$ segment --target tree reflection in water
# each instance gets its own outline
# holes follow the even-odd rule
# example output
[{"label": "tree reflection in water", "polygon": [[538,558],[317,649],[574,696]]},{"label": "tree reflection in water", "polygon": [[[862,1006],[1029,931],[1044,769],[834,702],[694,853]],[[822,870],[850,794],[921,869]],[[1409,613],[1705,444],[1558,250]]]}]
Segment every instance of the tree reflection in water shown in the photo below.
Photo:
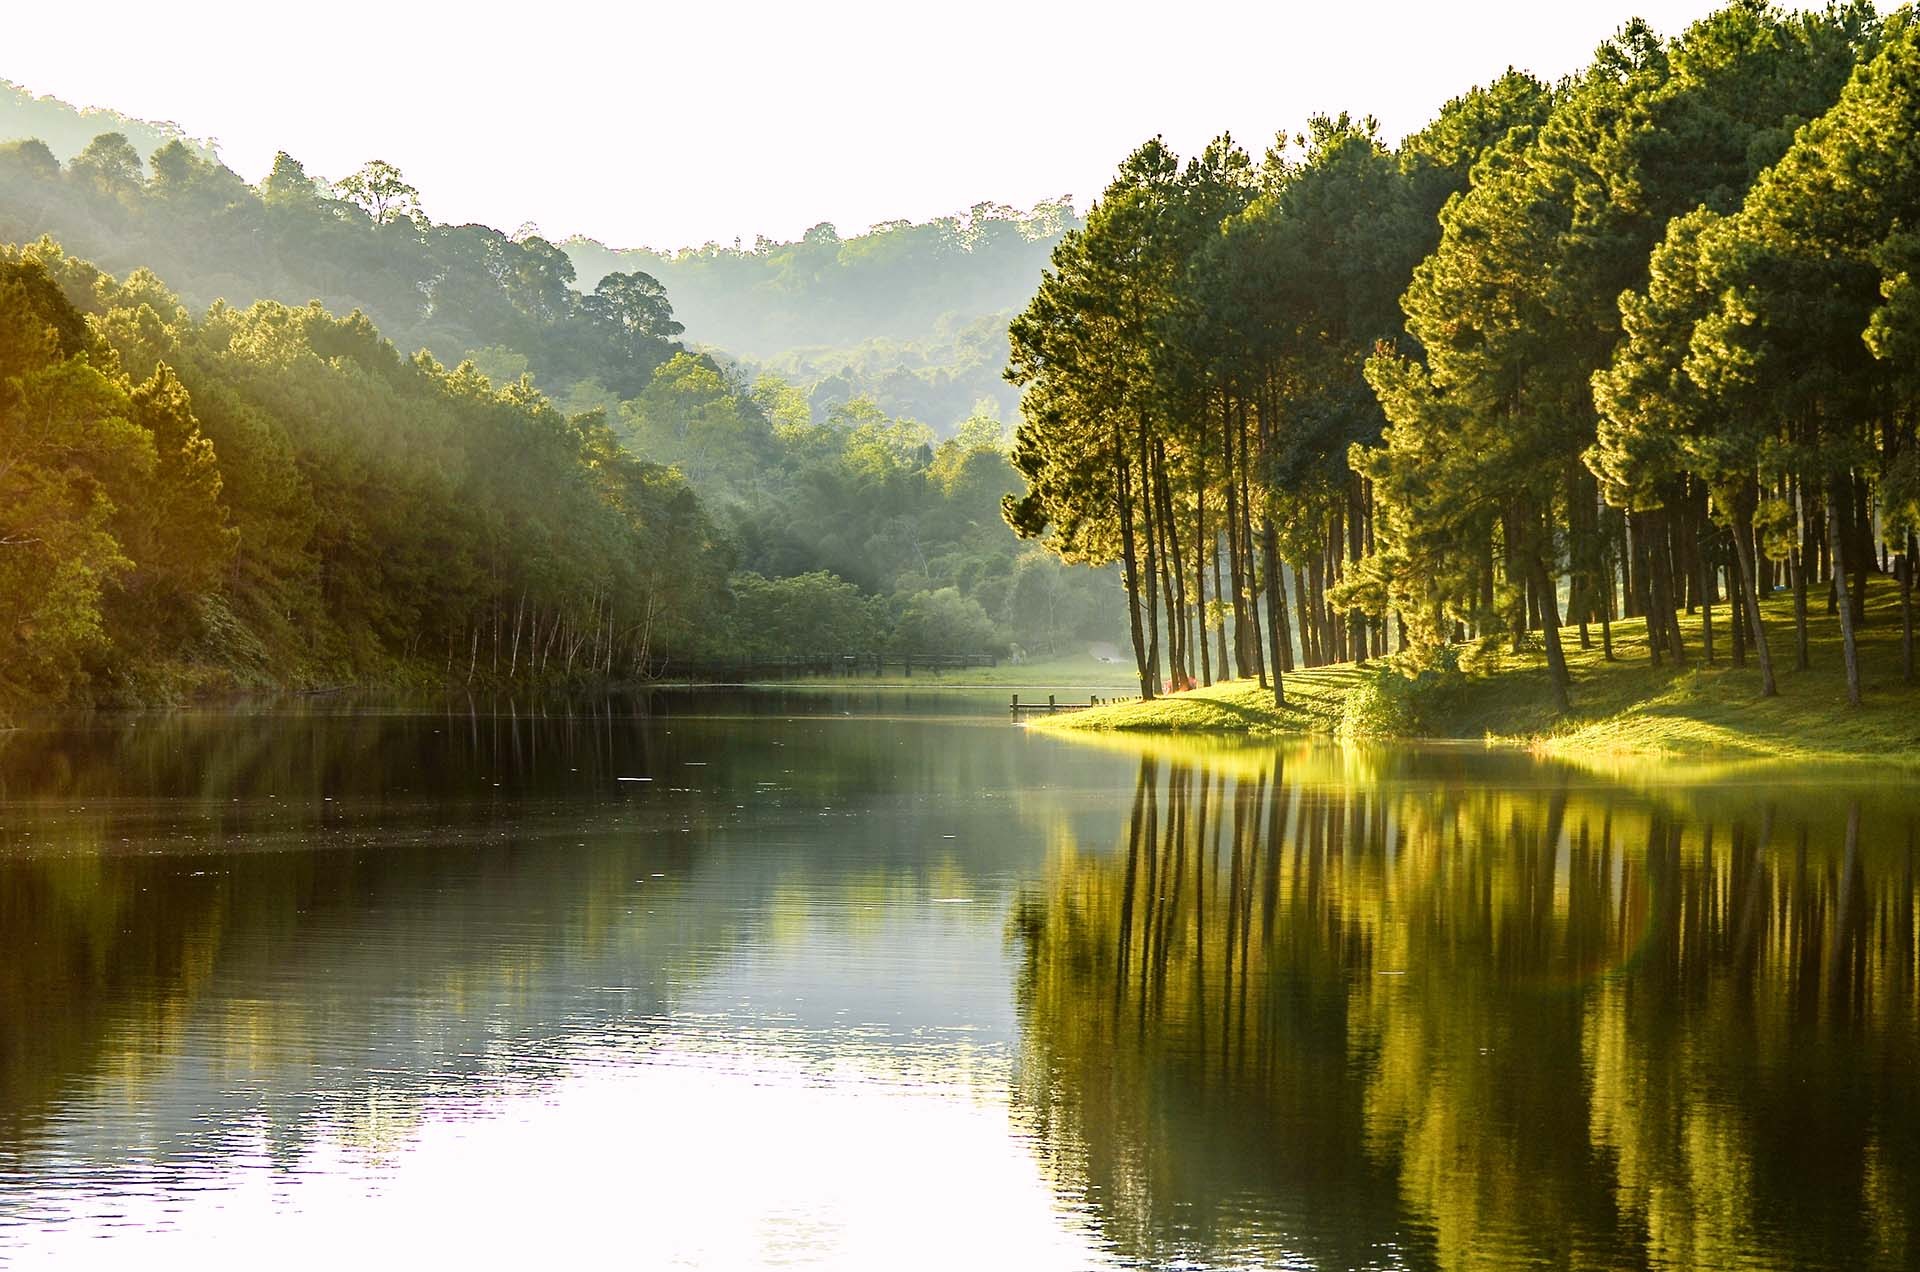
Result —
[{"label": "tree reflection in water", "polygon": [[1920,1262],[1920,1075],[1916,1074],[1914,803],[1902,786],[1632,788],[1517,759],[1491,774],[1484,754],[1412,753],[1370,754],[1321,748],[1214,754],[1158,746],[1141,758],[1131,814],[1118,845],[1057,840],[1044,879],[1017,902],[1010,929],[1023,957],[1019,994],[1024,1030],[1015,1109],[1047,1149],[1057,1186],[1095,1209],[1121,1255],[1157,1262],[1243,1251],[1255,1263],[1331,1266],[1908,1267]]}]

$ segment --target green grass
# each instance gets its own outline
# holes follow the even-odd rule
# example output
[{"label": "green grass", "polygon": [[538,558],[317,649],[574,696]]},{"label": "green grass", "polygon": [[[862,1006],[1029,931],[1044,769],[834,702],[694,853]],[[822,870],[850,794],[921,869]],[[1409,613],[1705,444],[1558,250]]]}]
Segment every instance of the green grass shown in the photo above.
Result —
[{"label": "green grass", "polygon": [[[1796,671],[1791,597],[1778,595],[1762,605],[1780,695],[1763,700],[1752,650],[1744,669],[1732,667],[1728,606],[1715,606],[1716,663],[1703,665],[1699,615],[1682,616],[1690,663],[1683,669],[1650,666],[1643,619],[1614,623],[1614,663],[1603,660],[1597,627],[1592,629],[1593,648],[1582,650],[1574,628],[1562,631],[1572,677],[1573,712],[1559,717],[1550,704],[1543,654],[1536,644],[1518,654],[1500,653],[1491,668],[1461,675],[1445,697],[1446,711],[1433,736],[1480,739],[1591,761],[1611,756],[1669,756],[1708,759],[1860,759],[1920,763],[1920,686],[1902,683],[1898,593],[1891,581],[1875,577],[1869,591],[1867,622],[1858,635],[1864,706],[1847,707],[1838,621],[1825,613],[1823,596],[1810,598],[1810,668]],[[1236,733],[1258,736],[1317,734],[1367,736],[1370,730],[1349,708],[1353,690],[1374,672],[1342,664],[1292,673],[1285,678],[1288,706],[1276,709],[1268,692],[1249,681],[1233,681],[1148,702],[1135,701],[1036,721],[1033,727],[1064,732],[1087,730]]]}]

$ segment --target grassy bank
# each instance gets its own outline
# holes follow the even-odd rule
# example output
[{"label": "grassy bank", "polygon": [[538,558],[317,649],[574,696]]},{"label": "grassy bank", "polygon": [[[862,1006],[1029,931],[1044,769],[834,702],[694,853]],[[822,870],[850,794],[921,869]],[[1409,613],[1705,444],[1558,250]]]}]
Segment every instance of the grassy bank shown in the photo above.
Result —
[{"label": "grassy bank", "polygon": [[1715,606],[1716,663],[1702,664],[1700,615],[1682,617],[1690,663],[1683,669],[1650,666],[1644,620],[1626,620],[1614,625],[1615,662],[1604,659],[1596,627],[1591,649],[1580,649],[1575,628],[1562,632],[1573,680],[1573,712],[1560,718],[1551,707],[1541,649],[1491,655],[1484,667],[1386,684],[1381,668],[1346,664],[1300,671],[1285,677],[1287,706],[1274,707],[1269,693],[1250,681],[1235,681],[1147,702],[1129,702],[1035,721],[1032,727],[1063,732],[1121,730],[1275,735],[1412,736],[1478,739],[1589,759],[1615,755],[1661,755],[1739,759],[1869,759],[1920,764],[1920,686],[1902,683],[1898,593],[1891,581],[1875,578],[1869,592],[1867,623],[1858,635],[1864,706],[1847,708],[1838,623],[1817,596],[1810,607],[1810,668],[1796,671],[1791,597],[1777,596],[1762,606],[1780,692],[1773,700],[1759,697],[1760,677],[1750,650],[1745,669],[1732,666],[1728,606]]}]

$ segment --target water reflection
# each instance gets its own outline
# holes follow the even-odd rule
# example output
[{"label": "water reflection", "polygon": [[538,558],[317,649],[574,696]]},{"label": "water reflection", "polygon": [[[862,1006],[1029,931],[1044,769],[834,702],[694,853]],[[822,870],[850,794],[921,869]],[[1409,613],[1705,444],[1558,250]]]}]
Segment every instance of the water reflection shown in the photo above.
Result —
[{"label": "water reflection", "polygon": [[1021,1267],[1915,1266],[1920,1162],[1914,797],[1900,784],[1665,782],[1660,774],[1593,775],[1481,750],[1083,746],[1007,728],[1000,697],[823,695],[662,699],[577,710],[366,711],[106,718],[0,736],[0,1263],[121,1266],[130,1248],[99,1236],[135,1232],[162,1263],[546,1261],[614,1246],[640,1266]]},{"label": "water reflection", "polygon": [[[26,1231],[42,1239],[62,1225],[167,1227],[181,1200],[209,1188],[245,1192],[255,1174],[301,1183],[422,1170],[416,1154],[453,1124],[596,1089],[581,1076],[653,1065],[659,1082],[699,1065],[713,1091],[804,1089],[840,1081],[940,1100],[1001,1099],[1011,1028],[1000,914],[1034,812],[975,794],[1015,784],[1023,749],[994,713],[980,723],[848,717],[817,697],[753,721],[653,706],[591,715],[305,713],[252,720],[192,715],[111,719],[0,738],[0,1255]],[[597,1165],[590,1154],[554,1176],[577,1183]]]},{"label": "water reflection", "polygon": [[1459,753],[1373,755],[1307,749],[1222,756],[1168,750],[1142,756],[1125,829],[1107,843],[1058,838],[1043,882],[1027,889],[1012,917],[1024,1035],[1015,1104],[1050,1146],[1058,1187],[1093,1204],[1122,1252],[1141,1261],[1349,1267],[1913,1267],[1920,1261],[1920,1076],[1916,1076],[1914,805],[1904,790],[1729,786],[1642,793],[1520,760]]}]

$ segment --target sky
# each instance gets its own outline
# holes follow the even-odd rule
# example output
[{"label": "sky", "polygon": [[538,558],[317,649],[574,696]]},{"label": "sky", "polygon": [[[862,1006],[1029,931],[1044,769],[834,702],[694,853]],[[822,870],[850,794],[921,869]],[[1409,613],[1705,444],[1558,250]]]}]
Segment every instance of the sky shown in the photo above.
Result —
[{"label": "sky", "polygon": [[181,125],[192,136],[216,139],[229,166],[256,181],[284,148],[317,174],[338,178],[375,156],[400,166],[435,220],[486,223],[511,231],[530,221],[551,239],[582,233],[616,246],[669,247],[793,237],[824,220],[848,234],[889,218],[929,219],[990,201],[1024,207],[1069,193],[1084,209],[1132,147],[1158,132],[1183,155],[1225,130],[1256,152],[1315,113],[1372,114],[1392,140],[1424,124],[1444,101],[1514,65],[1551,79],[1581,68],[1597,43],[1633,14],[1672,35],[1716,6],[1707,0],[1425,0],[1113,3],[983,0],[961,5],[894,0],[598,4],[567,0],[512,4],[342,0],[311,6],[94,0],[81,34],[5,43],[0,74],[38,93]]}]

